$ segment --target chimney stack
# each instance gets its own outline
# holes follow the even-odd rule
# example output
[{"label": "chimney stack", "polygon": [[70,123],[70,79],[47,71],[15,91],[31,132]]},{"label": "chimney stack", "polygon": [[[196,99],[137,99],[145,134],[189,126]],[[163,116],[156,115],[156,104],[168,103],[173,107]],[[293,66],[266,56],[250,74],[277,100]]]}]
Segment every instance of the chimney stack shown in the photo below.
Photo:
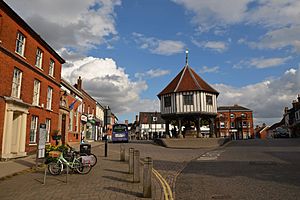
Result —
[{"label": "chimney stack", "polygon": [[77,89],[80,90],[82,89],[82,80],[80,75],[77,81]]},{"label": "chimney stack", "polygon": [[138,115],[136,115],[136,117],[135,121],[138,122]]}]

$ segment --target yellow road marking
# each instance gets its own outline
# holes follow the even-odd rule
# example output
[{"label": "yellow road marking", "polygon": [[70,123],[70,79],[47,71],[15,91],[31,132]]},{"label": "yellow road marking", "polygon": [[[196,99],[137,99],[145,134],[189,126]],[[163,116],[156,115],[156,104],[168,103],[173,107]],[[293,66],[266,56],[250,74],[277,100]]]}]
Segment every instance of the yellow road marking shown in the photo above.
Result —
[{"label": "yellow road marking", "polygon": [[156,176],[161,183],[162,186],[164,191],[165,200],[173,200],[173,196],[172,191],[169,185],[166,181],[160,174],[158,171],[153,168],[152,171]]}]

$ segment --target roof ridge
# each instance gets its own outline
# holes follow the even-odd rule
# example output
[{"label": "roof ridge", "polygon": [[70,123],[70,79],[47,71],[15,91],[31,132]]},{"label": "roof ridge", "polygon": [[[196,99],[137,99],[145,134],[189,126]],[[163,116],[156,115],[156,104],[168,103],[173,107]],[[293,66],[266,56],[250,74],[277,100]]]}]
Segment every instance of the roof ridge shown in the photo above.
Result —
[{"label": "roof ridge", "polygon": [[177,91],[180,84],[183,78],[185,72],[188,66],[187,64],[184,68],[184,69],[178,82],[174,90],[175,93]]},{"label": "roof ridge", "polygon": [[200,85],[196,79],[194,75],[192,70],[190,70],[192,69],[188,67],[188,69],[194,81],[199,88],[200,91],[202,89]]}]

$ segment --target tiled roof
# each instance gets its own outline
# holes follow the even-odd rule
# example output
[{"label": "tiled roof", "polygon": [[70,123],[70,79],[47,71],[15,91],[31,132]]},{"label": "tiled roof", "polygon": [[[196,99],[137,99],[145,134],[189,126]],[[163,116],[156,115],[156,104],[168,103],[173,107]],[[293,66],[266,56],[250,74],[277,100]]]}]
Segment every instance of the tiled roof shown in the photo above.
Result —
[{"label": "tiled roof", "polygon": [[216,94],[218,95],[219,93],[207,83],[191,68],[187,65],[186,65],[176,77],[158,94],[158,97],[162,96],[161,95],[179,92],[192,91],[203,91]]},{"label": "tiled roof", "polygon": [[217,109],[217,111],[224,111],[228,110],[235,111],[253,111],[249,109],[242,106],[236,105],[232,105],[234,106],[219,106]]}]

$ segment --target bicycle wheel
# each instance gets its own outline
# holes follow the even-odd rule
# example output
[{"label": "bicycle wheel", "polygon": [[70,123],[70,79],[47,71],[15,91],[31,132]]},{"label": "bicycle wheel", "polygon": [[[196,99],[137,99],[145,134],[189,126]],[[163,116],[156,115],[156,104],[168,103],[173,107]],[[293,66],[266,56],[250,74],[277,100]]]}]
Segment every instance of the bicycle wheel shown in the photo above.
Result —
[{"label": "bicycle wheel", "polygon": [[62,163],[58,162],[52,162],[48,164],[48,170],[50,174],[56,176],[56,175],[60,175],[63,170],[63,166]]},{"label": "bicycle wheel", "polygon": [[74,161],[74,169],[80,174],[88,174],[91,170],[92,166],[89,164],[84,164],[82,158],[83,157],[78,157],[80,158],[76,158]]},{"label": "bicycle wheel", "polygon": [[90,157],[91,165],[93,168],[95,166],[97,162],[97,158],[96,155],[92,154],[90,154],[89,157]]}]

